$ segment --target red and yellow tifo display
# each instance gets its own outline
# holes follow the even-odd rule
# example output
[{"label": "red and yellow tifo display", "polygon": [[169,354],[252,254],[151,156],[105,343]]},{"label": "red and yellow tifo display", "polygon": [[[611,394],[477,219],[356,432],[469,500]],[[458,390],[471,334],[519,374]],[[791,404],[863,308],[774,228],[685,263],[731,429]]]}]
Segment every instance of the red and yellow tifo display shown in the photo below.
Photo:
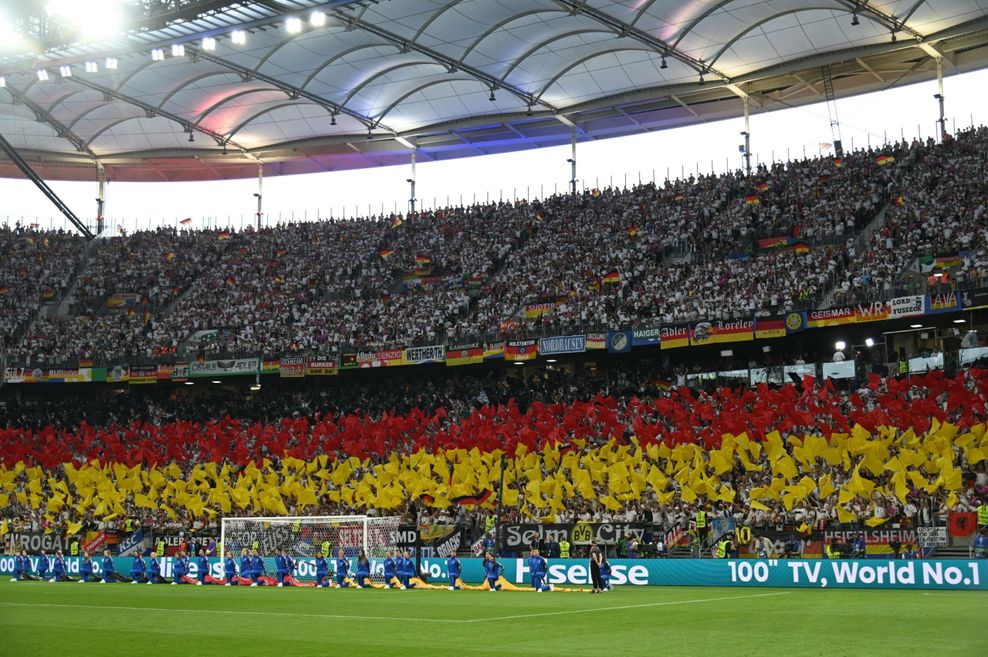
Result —
[{"label": "red and yellow tifo display", "polygon": [[801,384],[703,393],[656,385],[653,396],[623,400],[601,397],[566,405],[533,404],[523,412],[513,405],[480,408],[456,418],[441,408],[429,415],[416,410],[405,415],[321,417],[248,425],[229,418],[203,423],[176,421],[158,426],[142,422],[97,429],[84,424],[72,430],[0,430],[0,509],[14,503],[45,510],[50,522],[67,513],[70,534],[84,518],[109,519],[161,511],[171,518],[213,518],[223,515],[264,515],[395,510],[411,501],[435,508],[474,503],[493,508],[504,462],[504,505],[529,518],[553,519],[560,510],[578,511],[594,501],[614,512],[642,499],[659,509],[666,505],[732,504],[749,512],[789,511],[810,501],[841,522],[864,521],[875,527],[885,521],[880,505],[935,502],[947,510],[988,497],[974,473],[984,471],[988,457],[985,417],[988,398],[988,370],[972,369],[949,379],[940,372],[900,379],[872,377],[867,387],[851,395],[806,377]]}]

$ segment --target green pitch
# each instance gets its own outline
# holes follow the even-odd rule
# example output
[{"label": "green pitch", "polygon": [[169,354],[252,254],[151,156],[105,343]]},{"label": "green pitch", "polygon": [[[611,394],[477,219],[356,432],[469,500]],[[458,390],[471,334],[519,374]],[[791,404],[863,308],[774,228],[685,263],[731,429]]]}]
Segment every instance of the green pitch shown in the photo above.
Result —
[{"label": "green pitch", "polygon": [[605,594],[462,591],[405,591],[200,587],[188,586],[11,582],[0,581],[0,656],[132,657],[136,656],[289,657],[386,655],[415,656],[587,655],[703,657],[724,654],[734,657],[777,655],[788,657],[954,656],[982,657],[988,653],[988,593],[955,592],[623,587]]}]

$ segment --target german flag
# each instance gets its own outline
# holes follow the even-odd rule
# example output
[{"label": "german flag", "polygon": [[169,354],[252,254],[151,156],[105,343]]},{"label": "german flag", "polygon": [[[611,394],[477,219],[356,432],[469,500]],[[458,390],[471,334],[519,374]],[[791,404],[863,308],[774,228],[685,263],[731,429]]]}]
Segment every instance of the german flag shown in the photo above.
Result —
[{"label": "german flag", "polygon": [[755,338],[761,339],[781,338],[787,336],[786,325],[784,319],[776,317],[768,318],[756,318],[755,323]]},{"label": "german flag", "polygon": [[492,493],[492,489],[482,489],[472,494],[454,497],[450,499],[451,502],[458,505],[481,505],[491,497]]},{"label": "german flag", "polygon": [[399,217],[395,216],[390,225],[390,229],[395,229],[399,227],[403,224],[403,220]]},{"label": "german flag", "polygon": [[681,193],[677,193],[674,197],[674,201],[680,202],[684,200],[685,196]]},{"label": "german flag", "polygon": [[892,163],[896,161],[895,157],[891,155],[882,155],[875,159],[876,163],[880,166],[885,166]]},{"label": "german flag", "polygon": [[168,251],[164,254],[164,258],[168,261],[173,261],[176,256],[175,252],[173,251]]},{"label": "german flag", "polygon": [[180,225],[189,225],[192,223],[192,219],[190,216],[179,221]]},{"label": "german flag", "polygon": [[42,299],[47,300],[52,300],[55,296],[55,291],[52,287],[47,287],[42,291],[41,295]]},{"label": "german flag", "polygon": [[807,253],[810,251],[810,247],[808,243],[804,242],[798,242],[793,244],[793,249],[798,253]]},{"label": "german flag", "polygon": [[845,164],[843,160],[844,159],[837,158],[833,160],[833,161],[835,168],[844,168]]},{"label": "german flag", "polygon": [[229,240],[231,237],[231,233],[227,230],[222,230],[224,231],[220,231],[217,235],[218,240]]},{"label": "german flag", "polygon": [[380,258],[386,260],[394,253],[394,249],[381,249],[378,254]]},{"label": "german flag", "polygon": [[226,277],[225,281],[228,286],[232,286],[235,284],[235,280],[233,276],[231,275],[230,275]]},{"label": "german flag", "polygon": [[472,343],[463,345],[452,345],[447,348],[445,361],[447,366],[460,366],[484,363],[484,351],[483,346],[478,343]]},{"label": "german flag", "polygon": [[760,199],[756,194],[752,194],[744,196],[744,200],[747,205],[756,205],[760,204]]},{"label": "german flag", "polygon": [[769,186],[767,182],[764,182],[760,183],[755,186],[758,191],[764,191],[768,190]]},{"label": "german flag", "polygon": [[415,257],[415,262],[417,266],[426,266],[432,263],[431,257],[419,255]]},{"label": "german flag", "polygon": [[627,228],[627,233],[629,237],[633,238],[637,236],[639,232],[639,228],[635,226],[634,226]]},{"label": "german flag", "polygon": [[614,270],[605,274],[602,279],[604,283],[615,284],[620,283],[621,279],[620,273],[616,270]]},{"label": "german flag", "polygon": [[894,202],[896,206],[904,206],[905,204],[904,198],[902,196],[898,196],[895,200]]}]

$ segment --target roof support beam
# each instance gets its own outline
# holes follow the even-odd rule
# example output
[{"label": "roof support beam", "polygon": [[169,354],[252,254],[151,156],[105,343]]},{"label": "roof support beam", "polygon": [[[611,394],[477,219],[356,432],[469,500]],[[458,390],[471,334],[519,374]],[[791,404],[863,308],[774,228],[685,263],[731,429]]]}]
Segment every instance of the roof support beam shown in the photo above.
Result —
[{"label": "roof support beam", "polygon": [[670,94],[670,98],[685,109],[696,118],[700,118],[698,113],[694,110],[689,105],[674,94]]},{"label": "roof support beam", "polygon": [[884,78],[870,66],[860,57],[853,60],[857,63],[867,72],[869,73],[879,81],[884,82]]},{"label": "roof support beam", "polygon": [[716,76],[725,81],[730,80],[727,75],[707,64],[675,48],[671,45],[630,24],[614,17],[609,14],[578,0],[556,0],[557,4],[567,7],[575,15],[583,15],[611,28],[618,36],[631,38],[648,46],[657,53],[677,60],[700,73]]},{"label": "roof support beam", "polygon": [[842,5],[852,12],[861,14],[874,20],[885,26],[891,33],[902,31],[918,41],[923,41],[925,36],[910,27],[906,23],[906,19],[898,19],[894,15],[888,14],[870,3],[868,0],[837,0],[838,4]]},{"label": "roof support beam", "polygon": [[148,117],[160,116],[178,124],[188,133],[195,131],[199,132],[211,138],[220,146],[231,145],[247,155],[247,149],[231,140],[225,136],[203,127],[193,122],[110,88],[98,84],[81,76],[77,75],[67,78],[69,81],[102,93],[107,96],[142,109]]},{"label": "roof support beam", "polygon": [[[186,45],[186,49],[196,54],[200,59],[208,61],[238,73],[246,80],[255,79],[265,82],[281,90],[293,99],[303,98],[325,109],[334,115],[345,114],[357,120],[369,129],[375,125],[373,120],[343,106],[300,88],[289,84],[277,78],[234,63],[212,53],[204,51],[200,47]],[[380,126],[394,133],[385,126]]]},{"label": "roof support beam", "polygon": [[32,111],[40,122],[45,123],[55,130],[58,137],[68,140],[75,147],[78,152],[86,154],[95,160],[97,157],[95,153],[87,147],[84,141],[67,126],[55,118],[47,111],[42,108],[27,96],[8,84],[6,89],[16,101],[22,103]]},{"label": "roof support beam", "polygon": [[445,66],[450,73],[462,72],[483,83],[493,91],[504,89],[530,106],[540,105],[550,110],[557,111],[555,107],[524,90],[501,80],[494,76],[433,49],[414,42],[409,41],[398,35],[341,10],[336,10],[332,14],[352,29],[358,29],[367,32],[396,45],[404,52],[417,52]]}]

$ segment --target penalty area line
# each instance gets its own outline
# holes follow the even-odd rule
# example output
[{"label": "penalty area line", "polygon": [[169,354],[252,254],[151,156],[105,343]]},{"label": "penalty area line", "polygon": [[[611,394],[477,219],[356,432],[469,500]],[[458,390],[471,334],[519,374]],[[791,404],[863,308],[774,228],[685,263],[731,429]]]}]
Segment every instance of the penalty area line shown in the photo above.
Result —
[{"label": "penalty area line", "polygon": [[454,624],[474,622],[471,620],[412,617],[375,616],[276,612],[235,610],[141,607],[133,606],[85,605],[47,603],[32,603],[0,602],[0,607],[58,608],[112,610],[163,613],[201,613],[240,615],[289,617],[296,618],[350,620],[428,622]]},{"label": "penalty area line", "polygon": [[681,600],[607,607],[599,607],[584,609],[524,614],[486,618],[474,620],[460,621],[470,623],[532,618],[589,613],[595,613],[606,611],[679,605],[747,599],[787,595],[791,592],[780,592],[710,598],[701,599]]}]

